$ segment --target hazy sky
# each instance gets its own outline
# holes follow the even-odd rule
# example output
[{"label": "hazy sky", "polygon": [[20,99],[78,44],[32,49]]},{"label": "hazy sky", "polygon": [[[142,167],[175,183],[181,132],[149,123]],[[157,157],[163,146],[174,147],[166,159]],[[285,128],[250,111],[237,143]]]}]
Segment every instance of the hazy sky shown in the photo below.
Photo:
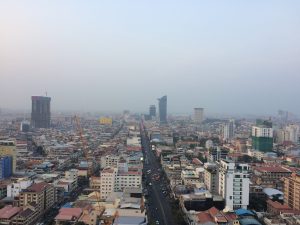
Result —
[{"label": "hazy sky", "polygon": [[100,111],[129,109],[133,111],[146,111],[150,104],[156,104],[158,97],[167,94],[169,112],[191,112],[194,107],[204,107],[208,112],[231,113],[275,113],[280,107],[300,115],[300,104],[298,99],[300,92],[300,0],[283,0],[219,1],[215,0],[163,1],[159,0],[79,1],[75,0],[27,1],[1,0],[0,8],[0,107],[15,109],[30,109],[31,104],[30,95],[43,95],[47,91],[52,98],[52,110],[75,110]]}]

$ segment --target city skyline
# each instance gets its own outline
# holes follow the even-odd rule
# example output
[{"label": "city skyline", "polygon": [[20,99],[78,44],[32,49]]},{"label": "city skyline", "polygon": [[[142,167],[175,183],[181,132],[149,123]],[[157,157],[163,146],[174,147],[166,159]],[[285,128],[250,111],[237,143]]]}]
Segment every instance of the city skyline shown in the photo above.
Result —
[{"label": "city skyline", "polygon": [[232,1],[216,4],[215,2],[203,3],[196,1],[186,3],[175,1],[162,3],[156,2],[138,2],[100,3],[95,1],[85,4],[75,1],[70,2],[52,1],[48,3],[29,1],[16,4],[12,1],[3,1],[0,6],[0,25],[4,33],[0,45],[0,80],[3,85],[0,91],[0,108],[30,110],[29,98],[33,95],[43,95],[46,91],[53,99],[52,110],[121,111],[125,109],[140,112],[147,111],[148,105],[154,103],[157,96],[169,95],[168,109],[169,113],[190,113],[194,107],[201,105],[208,113],[269,114],[283,108],[300,116],[300,109],[293,99],[300,94],[298,85],[300,81],[299,68],[300,53],[299,37],[300,17],[299,13],[300,3],[296,1],[255,1],[240,3]]}]

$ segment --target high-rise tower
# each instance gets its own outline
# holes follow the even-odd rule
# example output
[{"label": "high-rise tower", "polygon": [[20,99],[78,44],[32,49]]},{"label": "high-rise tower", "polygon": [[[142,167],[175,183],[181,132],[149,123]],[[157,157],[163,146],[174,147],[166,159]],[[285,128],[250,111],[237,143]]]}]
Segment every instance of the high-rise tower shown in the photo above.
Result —
[{"label": "high-rise tower", "polygon": [[271,121],[261,120],[258,119],[256,122],[256,125],[252,127],[252,149],[263,152],[271,152],[273,148],[273,134],[272,123]]},{"label": "high-rise tower", "polygon": [[149,114],[151,118],[155,118],[156,116],[156,106],[154,105],[150,105],[149,110]]},{"label": "high-rise tower", "polygon": [[167,123],[167,96],[164,96],[158,99],[159,103],[159,120],[161,124],[163,124]]},{"label": "high-rise tower", "polygon": [[204,119],[204,109],[202,108],[194,108],[194,121],[197,123],[202,123]]},{"label": "high-rise tower", "polygon": [[33,96],[31,97],[32,101],[32,106],[31,119],[31,123],[32,127],[37,128],[49,128],[50,126],[50,119],[51,115],[50,108],[50,103],[51,99],[50,97],[38,96]]},{"label": "high-rise tower", "polygon": [[235,128],[234,124],[234,120],[230,120],[224,124],[223,125],[223,140],[226,141],[232,140],[234,137],[234,128]]}]

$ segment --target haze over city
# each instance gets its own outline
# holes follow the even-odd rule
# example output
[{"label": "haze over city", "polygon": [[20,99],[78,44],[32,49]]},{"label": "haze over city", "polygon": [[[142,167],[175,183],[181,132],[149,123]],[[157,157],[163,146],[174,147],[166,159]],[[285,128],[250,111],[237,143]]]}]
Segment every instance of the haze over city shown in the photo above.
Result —
[{"label": "haze over city", "polygon": [[168,95],[168,112],[173,113],[191,113],[194,107],[204,107],[207,112],[218,113],[251,114],[263,114],[276,113],[279,108],[287,110],[300,115],[300,107],[295,101],[299,95],[300,69],[300,1],[294,1],[197,1],[117,1],[91,1],[87,4],[82,1],[25,1],[19,2],[10,0],[0,2],[0,25],[1,29],[0,54],[0,108],[30,110],[30,96],[48,94],[52,99],[52,110],[120,111],[127,109],[139,112],[147,111],[149,104],[157,104],[157,97]]}]

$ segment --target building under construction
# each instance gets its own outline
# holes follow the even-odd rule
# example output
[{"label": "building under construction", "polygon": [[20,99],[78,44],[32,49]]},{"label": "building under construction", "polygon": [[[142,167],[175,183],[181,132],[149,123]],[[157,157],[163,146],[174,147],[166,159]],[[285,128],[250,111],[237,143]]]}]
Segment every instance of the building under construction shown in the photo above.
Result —
[{"label": "building under construction", "polygon": [[49,128],[50,126],[50,117],[51,119],[50,104],[51,99],[50,97],[38,96],[33,96],[31,97],[32,101],[32,105],[31,120],[31,126],[34,128]]}]

